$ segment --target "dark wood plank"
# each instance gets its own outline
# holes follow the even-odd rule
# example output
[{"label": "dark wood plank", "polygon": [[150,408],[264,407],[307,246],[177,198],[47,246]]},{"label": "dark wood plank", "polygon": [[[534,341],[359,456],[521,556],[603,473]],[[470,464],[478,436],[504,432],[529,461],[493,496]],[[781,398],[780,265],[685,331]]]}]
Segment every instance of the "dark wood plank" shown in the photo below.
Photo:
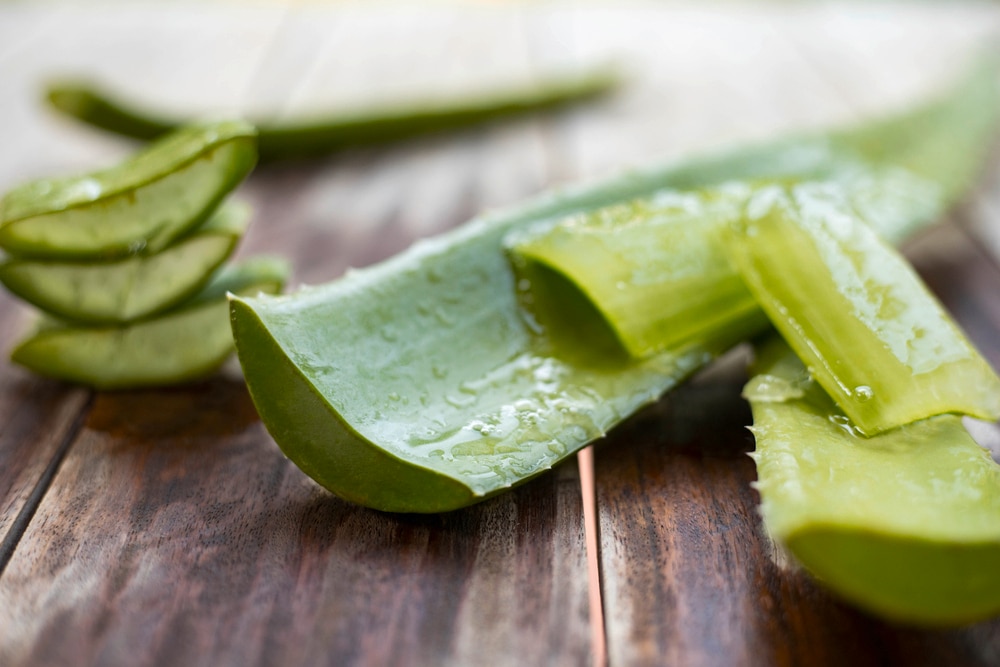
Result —
[{"label": "dark wood plank", "polygon": [[18,539],[47,484],[46,473],[52,475],[68,439],[72,438],[79,427],[78,421],[89,399],[89,391],[41,379],[11,364],[6,353],[29,325],[29,311],[6,293],[0,293],[0,362],[0,573],[6,564]]}]

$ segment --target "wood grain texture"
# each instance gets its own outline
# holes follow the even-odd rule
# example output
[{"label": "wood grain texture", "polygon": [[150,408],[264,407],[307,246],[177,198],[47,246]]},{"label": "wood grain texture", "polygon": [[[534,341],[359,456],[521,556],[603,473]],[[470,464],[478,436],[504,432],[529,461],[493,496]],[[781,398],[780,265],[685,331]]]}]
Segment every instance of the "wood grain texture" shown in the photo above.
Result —
[{"label": "wood grain texture", "polygon": [[[44,492],[46,471],[55,466],[68,438],[72,438],[79,426],[78,422],[91,395],[88,391],[39,378],[11,364],[4,355],[0,362],[0,573],[6,563],[39,498],[31,497]],[[9,349],[29,325],[29,312],[5,293],[0,293],[0,351]]]},{"label": "wood grain texture", "polygon": [[479,507],[442,516],[414,517],[387,515],[352,506],[319,489],[284,458],[267,437],[240,382],[223,378],[185,389],[100,395],[88,420],[0,584],[0,664],[183,664],[187,665],[470,664],[483,654],[497,656],[500,664],[538,663],[550,656],[566,663],[585,664],[586,592],[581,520],[574,471],[551,475]]}]

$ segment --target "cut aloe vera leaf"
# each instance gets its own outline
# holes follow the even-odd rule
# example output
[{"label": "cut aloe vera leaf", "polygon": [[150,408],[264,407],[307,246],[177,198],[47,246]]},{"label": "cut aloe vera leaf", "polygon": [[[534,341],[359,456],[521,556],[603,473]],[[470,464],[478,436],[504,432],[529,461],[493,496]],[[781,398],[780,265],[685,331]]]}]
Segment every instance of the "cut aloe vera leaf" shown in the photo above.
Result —
[{"label": "cut aloe vera leaf", "polygon": [[[766,327],[766,319],[736,272],[728,265],[721,235],[731,220],[740,217],[751,187],[737,183],[716,190],[684,192],[664,191],[652,197],[580,214],[519,233],[512,233],[507,240],[516,272],[523,278],[518,287],[526,291],[526,308],[539,318],[562,310],[558,298],[551,300],[542,286],[556,275],[572,284],[597,308],[631,357],[642,358],[666,349],[676,349],[720,329],[743,330],[748,337]],[[539,275],[539,267],[545,267],[547,275]]]},{"label": "cut aloe vera leaf", "polygon": [[[569,281],[594,304],[630,355],[639,358],[693,339],[716,326],[743,327],[748,333],[762,329],[764,317],[736,271],[729,265],[720,235],[730,222],[741,219],[750,194],[771,181],[793,182],[816,177],[832,184],[878,235],[897,243],[935,219],[957,198],[960,184],[970,182],[998,113],[996,63],[979,64],[948,100],[936,102],[894,121],[880,122],[859,131],[834,133],[827,138],[788,144],[772,153],[757,148],[737,155],[732,165],[738,165],[746,180],[709,190],[663,191],[651,197],[543,223],[510,235],[507,240],[515,267],[522,274],[539,266],[546,270],[530,281],[531,311],[558,311],[558,304],[542,303],[540,282],[555,279]],[[681,185],[697,186],[699,181],[680,176]],[[788,165],[797,165],[798,173],[788,171]]]},{"label": "cut aloe vera leaf", "polygon": [[857,605],[882,616],[906,622],[939,625],[971,622],[1000,613],[1000,468],[967,433],[959,416],[936,416],[867,439],[856,434],[843,414],[780,339],[774,339],[757,354],[756,373],[744,391],[752,406],[761,510],[767,531],[827,587]]},{"label": "cut aloe vera leaf", "polygon": [[[551,77],[524,87],[501,90],[467,97],[398,103],[391,106],[342,111],[332,115],[315,114],[308,118],[280,124],[257,118],[261,162],[279,159],[319,156],[350,148],[388,143],[426,134],[461,128],[501,118],[559,107],[608,93],[620,83],[620,77],[613,69],[605,67],[579,73]],[[50,86],[47,99],[58,110],[101,129],[140,139],[153,139],[178,127],[182,122],[133,108],[106,95],[86,83],[67,81]]]},{"label": "cut aloe vera leaf", "polygon": [[958,413],[993,420],[1000,418],[1000,379],[926,287],[906,260],[858,217],[839,188],[826,184],[800,184],[789,189],[774,187],[758,192],[748,205],[748,214],[726,239],[730,257],[748,287],[775,326],[817,380],[863,434],[870,435],[939,414]]},{"label": "cut aloe vera leaf", "polygon": [[287,277],[289,268],[283,261],[258,256],[220,269],[200,292],[182,305],[155,318],[120,326],[84,327],[50,319],[42,319],[36,332],[18,344],[12,353],[12,360],[38,373],[104,390],[175,384],[202,378],[215,370],[233,350],[232,336],[227,315],[227,293],[250,295],[279,292]]},{"label": "cut aloe vera leaf", "polygon": [[120,259],[99,262],[19,259],[12,258],[0,263],[0,279],[8,289],[26,301],[59,318],[91,324],[123,323],[154,315],[175,305],[192,295],[205,285],[217,268],[231,255],[247,227],[250,217],[249,206],[228,203],[200,227],[156,254],[141,253]]},{"label": "cut aloe vera leaf", "polygon": [[[387,511],[441,512],[476,502],[549,469],[695,371],[745,332],[721,331],[681,350],[668,350],[631,362],[596,309],[567,281],[542,281],[562,305],[579,342],[575,344],[529,316],[518,304],[517,279],[504,254],[503,239],[509,233],[549,220],[647,196],[663,189],[702,188],[730,181],[769,178],[808,178],[873,170],[847,132],[751,148],[732,154],[632,173],[601,183],[544,196],[521,207],[481,218],[378,265],[286,297],[233,299],[232,320],[238,353],[253,400],[268,430],[289,458],[326,488],[349,500]],[[940,203],[934,199],[934,210],[913,210],[893,228],[913,230],[932,221]],[[996,84],[980,75],[957,92],[950,105],[982,100],[977,88]],[[926,123],[924,130],[945,133],[973,131],[972,120],[957,125]],[[983,141],[989,135],[985,123],[976,130]],[[940,117],[956,124],[961,112]],[[965,110],[971,118],[983,114],[979,108]],[[891,133],[892,123],[879,124]]]},{"label": "cut aloe vera leaf", "polygon": [[35,181],[9,191],[0,202],[0,246],[13,256],[46,259],[90,259],[118,257],[137,252],[157,252],[186,232],[198,226],[212,213],[224,196],[243,180],[256,163],[256,130],[240,120],[187,126],[160,140],[116,167],[73,178]]}]

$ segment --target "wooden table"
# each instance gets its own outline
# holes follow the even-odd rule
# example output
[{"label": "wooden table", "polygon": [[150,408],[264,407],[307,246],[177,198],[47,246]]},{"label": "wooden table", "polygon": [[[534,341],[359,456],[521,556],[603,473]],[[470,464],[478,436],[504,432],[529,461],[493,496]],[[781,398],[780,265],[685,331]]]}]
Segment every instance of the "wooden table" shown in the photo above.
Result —
[{"label": "wooden table", "polygon": [[[313,108],[407,97],[431,86],[448,93],[612,57],[631,70],[631,82],[619,95],[578,110],[323,160],[259,169],[239,193],[255,205],[255,222],[241,252],[273,251],[294,260],[295,283],[333,280],[349,266],[368,265],[489,208],[511,203],[550,186],[794,129],[849,121],[912,101],[954,73],[978,42],[1000,34],[1000,7],[988,5],[584,5],[345,6],[129,5],[103,10],[16,4],[0,6],[0,189],[31,177],[71,172],[111,162],[130,151],[130,144],[54,117],[37,103],[42,80],[64,73],[85,73],[158,107],[293,115]],[[3,361],[0,371],[0,665],[591,665],[602,636],[588,601],[588,564],[578,466],[575,460],[521,488],[469,509],[438,516],[395,516],[352,506],[324,492],[284,459],[257,417],[234,364],[213,379],[182,388],[102,394],[35,377]],[[738,357],[678,390],[616,429],[595,450],[599,575],[607,653],[612,665],[1000,665],[1000,620],[943,632],[893,626],[843,604],[773,554],[756,514],[748,410],[739,396],[743,372]],[[924,276],[996,367],[1000,362],[1000,169],[994,169],[964,207],[910,250]],[[30,317],[26,307],[0,294],[0,348],[8,349]],[[1000,456],[998,429],[986,424],[976,431]]]}]

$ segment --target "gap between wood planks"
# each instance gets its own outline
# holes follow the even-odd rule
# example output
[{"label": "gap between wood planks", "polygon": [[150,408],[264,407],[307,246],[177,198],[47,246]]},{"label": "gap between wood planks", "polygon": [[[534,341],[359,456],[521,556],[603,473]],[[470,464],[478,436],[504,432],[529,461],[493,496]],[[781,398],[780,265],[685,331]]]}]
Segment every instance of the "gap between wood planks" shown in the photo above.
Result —
[{"label": "gap between wood planks", "polygon": [[82,406],[65,433],[57,449],[12,523],[0,544],[0,576],[2,576],[24,534],[52,483],[67,453],[81,431],[94,403],[95,392],[91,390]]}]

